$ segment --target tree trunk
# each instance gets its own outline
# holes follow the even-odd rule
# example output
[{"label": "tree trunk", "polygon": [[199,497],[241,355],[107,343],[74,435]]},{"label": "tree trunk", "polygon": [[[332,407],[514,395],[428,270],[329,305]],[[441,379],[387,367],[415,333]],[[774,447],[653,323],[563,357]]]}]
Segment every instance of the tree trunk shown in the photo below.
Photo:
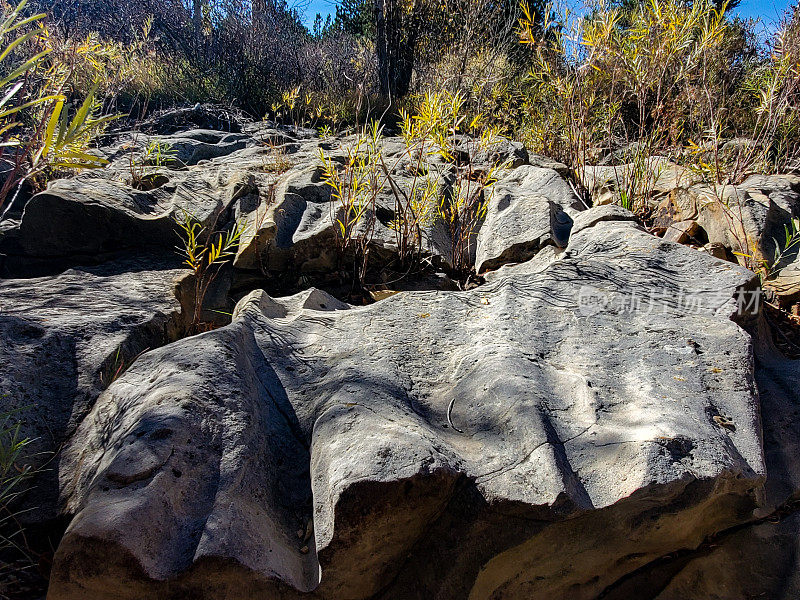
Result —
[{"label": "tree trunk", "polygon": [[259,30],[263,29],[267,21],[267,0],[252,0],[252,14],[254,26]]},{"label": "tree trunk", "polygon": [[405,15],[397,0],[376,0],[376,20],[378,71],[381,95],[392,103],[408,93],[413,72],[415,48],[418,35],[413,18],[416,7],[412,5],[411,14]]},{"label": "tree trunk", "polygon": [[203,0],[193,0],[193,18],[192,18],[194,33],[199,38],[201,37],[202,29],[202,10]]}]

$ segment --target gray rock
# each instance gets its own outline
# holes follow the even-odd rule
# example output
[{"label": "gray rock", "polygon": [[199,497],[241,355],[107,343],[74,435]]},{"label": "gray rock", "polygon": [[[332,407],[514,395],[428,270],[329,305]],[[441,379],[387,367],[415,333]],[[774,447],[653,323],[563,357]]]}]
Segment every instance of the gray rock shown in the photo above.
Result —
[{"label": "gray rock", "polygon": [[574,219],[571,234],[575,235],[580,232],[601,222],[608,221],[636,221],[636,216],[628,210],[620,206],[613,204],[605,204],[607,205],[596,206],[578,214]]},{"label": "gray rock", "polygon": [[566,165],[560,162],[539,154],[529,154],[529,163],[534,166],[555,170],[560,175],[565,178],[568,178],[572,176],[572,170]]},{"label": "gray rock", "polygon": [[662,600],[695,599],[736,600],[744,598],[794,599],[800,592],[800,578],[798,574],[798,541],[800,537],[800,513],[796,502],[800,497],[800,470],[796,458],[800,449],[800,416],[797,407],[800,402],[800,361],[785,359],[771,341],[772,334],[764,318],[759,318],[753,327],[756,365],[755,376],[761,407],[765,463],[767,476],[763,505],[752,515],[760,520],[721,533],[705,541],[700,547],[662,558],[625,580],[613,586],[604,597],[610,600],[623,600],[640,596]]},{"label": "gray rock", "polygon": [[[335,221],[340,209],[331,202],[331,190],[322,179],[321,163],[315,156],[309,156],[309,161],[285,174],[276,187],[275,202],[249,214],[247,221],[247,231],[235,262],[237,268],[276,271],[294,270],[299,273],[319,273],[333,269],[337,260]],[[571,220],[561,212],[565,209],[569,215],[583,208],[568,182],[554,170],[542,167],[523,166],[511,169],[510,174],[497,188],[514,206],[507,210],[509,202],[497,199],[497,191],[493,191],[484,233],[475,233],[465,249],[465,261],[484,271],[504,263],[526,260],[540,247],[549,243],[566,244]],[[405,144],[398,138],[386,138],[381,145],[396,188],[410,196],[414,185],[422,186],[427,178],[435,179],[445,195],[452,184],[450,167],[434,156],[425,158],[433,166],[426,176],[413,175],[418,159],[407,154]],[[398,239],[391,225],[397,210],[397,199],[391,185],[386,181],[377,196],[372,248],[390,254],[397,251]],[[452,234],[435,207],[431,206],[422,228],[424,252],[448,265],[454,265]],[[473,168],[488,171],[499,162],[512,166],[527,162],[527,154],[520,144],[503,141],[494,147],[473,156]],[[334,161],[345,162],[348,148],[357,138],[350,136],[337,141],[326,153]],[[534,196],[545,203],[535,208],[528,206]],[[363,223],[370,222],[373,213],[366,213]],[[463,141],[464,153],[470,148],[469,142]]]},{"label": "gray rock", "polygon": [[570,186],[556,171],[533,166],[523,166],[514,170],[494,186],[487,207],[485,220],[476,238],[475,262],[478,273],[495,269],[503,264],[511,262],[522,262],[532,257],[543,247],[549,245],[565,247],[569,238],[572,220],[582,208],[580,201]]},{"label": "gray rock", "polygon": [[[647,184],[647,200],[655,205],[665,196],[669,195],[675,189],[687,189],[700,181],[700,177],[688,169],[672,162],[668,158],[655,156],[648,159],[645,168],[641,161],[631,163],[611,165],[586,166],[582,174],[582,181],[592,198],[593,204],[598,206],[615,202],[618,198],[620,189],[634,188],[640,189]],[[684,218],[693,218],[690,214]],[[646,175],[642,169],[649,171]]]},{"label": "gray rock", "polygon": [[[35,258],[83,261],[135,248],[172,248],[179,243],[174,218],[189,213],[208,229],[229,227],[237,220],[245,230],[234,263],[238,269],[274,274],[296,273],[298,277],[326,275],[344,268],[337,237],[343,205],[332,200],[330,187],[323,181],[319,150],[324,146],[332,161],[344,161],[354,136],[324,141],[296,132],[282,132],[266,124],[251,125],[244,134],[200,129],[156,137],[127,134],[102,151],[112,162],[107,169],[56,182],[27,204],[16,238],[31,270]],[[442,217],[437,204],[417,209],[428,213],[420,229],[422,252],[447,267],[463,261],[483,271],[527,259],[546,244],[566,245],[572,214],[584,208],[565,179],[551,168],[524,166],[511,170],[508,180],[497,187],[503,197],[492,200],[485,229],[473,233],[462,260],[453,256],[458,238]],[[434,179],[445,197],[453,183],[453,167],[434,157],[426,157],[429,173],[416,174],[417,162],[399,138],[386,138],[382,142],[393,184],[386,181],[377,194],[375,206],[364,214],[353,235],[369,231],[371,259],[378,264],[393,263],[402,244],[393,225],[399,207],[413,188]],[[510,167],[528,161],[523,145],[503,140],[473,157],[475,170],[488,172],[498,161]],[[148,179],[140,190],[132,187],[131,161],[140,161],[143,150],[153,140],[170,145],[177,154],[174,164],[132,168]],[[266,147],[266,142],[284,145]]]},{"label": "gray rock", "polygon": [[229,107],[207,104],[198,104],[194,106],[167,110],[148,119],[141,124],[142,130],[162,134],[171,134],[189,128],[202,128],[208,130],[217,130],[223,132],[239,132],[250,125],[249,121],[239,112]]},{"label": "gray rock", "polygon": [[235,206],[251,193],[259,197],[259,185],[247,171],[224,169],[205,171],[199,169],[188,172],[162,170],[158,172],[168,181],[155,189],[148,191],[136,190],[123,181],[111,178],[114,172],[89,173],[71,179],[57,180],[45,191],[33,197],[26,205],[19,228],[20,244],[26,254],[33,257],[96,256],[129,249],[168,248],[172,251],[180,241],[174,219],[189,214],[209,230],[213,227],[223,227],[233,219]]},{"label": "gray rock", "polygon": [[763,318],[758,320],[755,338],[756,342],[756,361],[755,378],[758,389],[762,412],[764,453],[768,476],[765,488],[766,500],[760,516],[766,516],[779,507],[788,505],[800,499],[800,465],[796,459],[800,450],[800,413],[798,409],[800,402],[800,360],[787,359],[773,344],[770,327]]},{"label": "gray rock", "polygon": [[470,147],[470,141],[465,141],[460,148],[463,160],[472,160],[475,166],[486,169],[496,166],[504,165],[508,168],[516,168],[523,165],[529,164],[530,158],[527,150],[522,143],[509,140],[500,137],[495,143],[485,150],[476,153]]},{"label": "gray rock", "polygon": [[315,289],[283,300],[256,291],[238,304],[232,325],[149,352],[104,392],[63,453],[66,510],[76,514],[56,555],[49,598],[233,597],[328,598],[595,598],[609,585],[670,551],[697,547],[706,536],[752,518],[764,479],[758,402],[752,379],[752,349],[749,336],[733,321],[736,291],[755,284],[751,273],[688,248],[658,240],[629,222],[599,222],[573,236],[565,253],[546,267],[509,266],[489,284],[468,292],[405,292],[368,307],[352,308]]},{"label": "gray rock", "polygon": [[222,134],[218,132],[199,130],[195,130],[191,132],[158,138],[160,142],[168,144],[175,153],[175,161],[179,164],[188,166],[195,165],[204,160],[208,160],[229,155],[236,151],[244,149],[250,143],[254,143],[253,139],[243,134]]},{"label": "gray rock", "polygon": [[21,409],[17,415],[23,424],[22,434],[34,441],[25,451],[36,465],[49,464],[34,483],[25,505],[36,509],[22,514],[22,519],[30,522],[56,516],[57,476],[70,474],[60,472],[52,457],[90,410],[97,396],[142,352],[174,341],[184,329],[179,304],[172,290],[174,278],[186,271],[159,266],[159,260],[149,257],[95,267],[70,270],[58,276],[23,280],[0,280],[0,415],[12,408]]},{"label": "gray rock", "polygon": [[756,379],[761,403],[767,480],[765,490],[767,503],[755,515],[766,515],[762,521],[723,534],[701,551],[690,557],[656,599],[661,600],[692,598],[705,598],[717,600],[737,600],[741,598],[768,598],[778,600],[795,599],[800,593],[800,553],[800,516],[796,503],[800,496],[800,470],[796,458],[800,449],[800,417],[796,408],[800,402],[800,361],[785,359],[771,345],[766,325],[762,320],[757,357]]},{"label": "gray rock", "polygon": [[756,379],[761,405],[765,459],[767,473],[765,505],[754,515],[764,517],[761,521],[720,535],[695,554],[691,554],[656,599],[663,600],[690,598],[707,598],[717,600],[737,600],[741,598],[768,598],[778,600],[795,599],[800,593],[799,559],[800,527],[800,513],[796,504],[800,496],[800,470],[796,458],[800,449],[800,416],[797,409],[800,399],[800,361],[786,359],[772,346],[766,324],[762,319],[760,326],[762,330],[758,336]]}]

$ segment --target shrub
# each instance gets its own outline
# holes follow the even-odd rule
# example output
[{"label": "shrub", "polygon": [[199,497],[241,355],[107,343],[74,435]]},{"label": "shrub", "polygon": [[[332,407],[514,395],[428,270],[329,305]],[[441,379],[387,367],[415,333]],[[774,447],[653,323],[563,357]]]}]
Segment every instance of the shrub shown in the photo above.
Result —
[{"label": "shrub", "polygon": [[[579,180],[584,180],[584,167],[617,148],[628,147],[635,158],[624,170],[630,171],[620,183],[620,202],[631,206],[652,187],[659,175],[649,169],[651,155],[686,156],[685,145],[694,159],[704,158],[715,181],[736,181],[755,166],[763,170],[782,168],[797,151],[796,133],[798,76],[795,26],[786,26],[766,57],[760,59],[749,24],[727,18],[725,4],[718,5],[707,0],[688,3],[678,0],[649,0],[629,4],[627,9],[600,1],[590,13],[579,17],[567,10],[556,13],[535,14],[524,5],[520,33],[522,43],[534,47],[531,69],[525,87],[522,133],[534,149],[564,161],[574,169]],[[742,134],[754,140],[726,158],[720,149],[727,139]]]},{"label": "shrub", "polygon": [[129,159],[129,170],[130,176],[128,184],[137,189],[144,190],[154,189],[159,179],[156,169],[170,165],[176,161],[177,152],[171,145],[158,139],[153,139],[148,142],[143,152],[137,153],[134,148],[130,148]]},{"label": "shrub", "polygon": [[101,108],[96,96],[96,88],[91,88],[76,110],[70,110],[66,93],[69,87],[71,71],[59,63],[48,67],[47,60],[54,49],[48,45],[50,39],[44,29],[32,29],[45,15],[38,14],[25,18],[22,12],[28,0],[22,0],[15,8],[6,6],[0,26],[0,42],[2,46],[0,62],[6,75],[0,81],[0,87],[7,90],[0,104],[0,162],[4,165],[5,178],[0,189],[0,219],[5,214],[25,182],[32,182],[35,187],[41,187],[46,180],[62,171],[103,167],[108,161],[87,151],[91,142],[115,116],[100,116]]},{"label": "shrub", "polygon": [[300,21],[298,12],[290,8],[284,0],[243,2],[239,0],[170,0],[133,2],[126,0],[79,0],[54,4],[39,0],[38,7],[49,10],[59,37],[69,42],[94,36],[104,44],[117,44],[131,60],[123,74],[122,100],[142,108],[151,102],[174,104],[207,101],[237,104],[255,116],[264,114],[280,92],[302,82],[302,49],[308,35]]},{"label": "shrub", "polygon": [[491,190],[496,180],[496,173],[506,165],[491,165],[487,172],[479,172],[475,167],[475,158],[482,153],[487,154],[498,142],[497,130],[483,127],[483,114],[476,115],[468,122],[465,111],[466,99],[459,93],[440,92],[436,93],[429,92],[421,100],[416,108],[416,114],[412,117],[407,113],[402,113],[402,133],[409,153],[426,157],[437,155],[442,159],[442,163],[426,160],[416,169],[436,173],[438,180],[451,180],[452,184],[440,193],[437,208],[437,216],[446,226],[451,246],[449,250],[451,268],[463,277],[472,269],[472,245],[478,228],[485,216],[488,200],[486,192]]},{"label": "shrub", "polygon": [[[484,172],[474,167],[478,154],[487,155],[498,142],[496,129],[483,127],[481,114],[467,122],[464,97],[458,93],[439,92],[427,94],[411,104],[413,113],[404,110],[400,112],[401,135],[404,141],[404,150],[387,165],[381,151],[381,128],[375,123],[349,147],[343,165],[321,152],[325,181],[332,189],[332,218],[341,257],[352,251],[356,257],[356,279],[363,287],[366,278],[370,247],[376,226],[377,200],[382,193],[388,192],[394,200],[393,215],[388,227],[394,232],[401,270],[409,273],[422,259],[425,231],[437,220],[446,229],[451,246],[446,253],[450,268],[459,279],[464,279],[471,273],[474,238],[485,214],[490,192],[496,180],[496,173],[506,165],[492,165]],[[411,183],[401,184],[393,174],[401,163],[411,176]]]},{"label": "shrub", "polygon": [[323,162],[323,177],[325,182],[331,189],[332,200],[331,207],[331,220],[334,227],[340,257],[345,257],[349,252],[355,255],[355,280],[364,285],[368,264],[370,248],[376,224],[376,204],[378,195],[384,188],[386,184],[380,164],[382,148],[380,139],[383,132],[376,121],[371,127],[360,134],[354,142],[347,147],[344,163],[341,167],[333,160],[320,151],[320,156]]}]

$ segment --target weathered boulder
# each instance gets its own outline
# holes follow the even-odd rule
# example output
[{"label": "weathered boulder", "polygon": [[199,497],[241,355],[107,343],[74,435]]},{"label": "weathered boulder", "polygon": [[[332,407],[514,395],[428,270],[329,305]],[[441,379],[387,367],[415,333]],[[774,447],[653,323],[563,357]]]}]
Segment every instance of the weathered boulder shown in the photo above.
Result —
[{"label": "weathered boulder", "polygon": [[571,235],[575,235],[580,232],[601,222],[608,221],[636,221],[636,216],[630,211],[620,206],[613,204],[608,204],[593,207],[576,215],[573,224],[571,231]]},{"label": "weathered boulder", "polygon": [[[313,164],[309,166],[299,166],[282,176],[274,189],[274,201],[261,205],[247,216],[242,240],[234,264],[237,268],[303,274],[327,273],[336,270],[339,257],[339,228],[336,220],[344,221],[343,202],[331,198],[331,189],[322,178],[321,164]],[[396,235],[390,225],[394,217],[394,198],[388,188],[379,193],[374,210],[369,208],[351,231],[355,239],[369,228],[370,247],[377,250],[385,249],[389,252],[397,250]]]},{"label": "weathered boulder", "polygon": [[[26,206],[20,225],[20,242],[26,254],[37,257],[88,256],[139,247],[175,245],[177,239],[174,233],[175,226],[171,218],[182,199],[190,199],[194,207],[194,195],[169,184],[149,192],[141,192],[129,187],[125,183],[92,176],[84,176],[75,178],[55,181],[48,190],[33,197]],[[217,202],[211,202],[208,209],[218,208]]]},{"label": "weathered boulder", "polygon": [[260,181],[246,171],[227,169],[208,170],[197,168],[189,172],[162,169],[157,172],[164,179],[158,187],[146,191],[133,188],[126,181],[112,178],[113,172],[88,173],[74,178],[55,181],[43,192],[33,197],[26,205],[19,228],[19,242],[26,255],[34,257],[94,257],[130,249],[167,248],[172,249],[179,244],[175,219],[190,215],[208,229],[227,225],[243,197],[253,193],[258,197],[265,185],[259,186]]},{"label": "weathered boulder", "polygon": [[654,238],[630,222],[600,221],[574,235],[565,251],[541,268],[530,263],[505,268],[491,282],[470,292],[400,292],[372,306],[354,308],[314,289],[279,301],[257,291],[238,304],[232,325],[148,352],[104,392],[64,451],[64,501],[75,516],[57,553],[49,598],[337,598],[594,598],[615,581],[671,551],[697,547],[708,535],[752,518],[764,479],[758,401],[753,385],[751,339],[731,318],[737,310],[736,295],[754,284],[752,273],[706,255]]},{"label": "weathered boulder", "polygon": [[503,165],[510,169],[529,164],[530,160],[529,154],[523,143],[502,138],[498,140],[477,152],[472,149],[474,142],[468,139],[457,146],[463,161],[471,161],[480,168],[484,168],[490,165]]},{"label": "weathered boulder", "polygon": [[772,262],[775,256],[776,242],[780,243],[785,237],[785,227],[790,225],[791,219],[800,215],[800,177],[789,175],[762,176],[755,174],[738,186],[721,186],[714,188],[704,185],[696,185],[672,195],[683,219],[691,219],[694,214],[698,223],[706,233],[709,241],[723,243],[734,252],[754,255],[755,260],[765,260]]},{"label": "weathered boulder", "polygon": [[155,141],[165,144],[169,147],[174,156],[170,161],[174,164],[188,166],[195,165],[204,160],[208,160],[229,155],[236,151],[244,149],[250,144],[254,144],[255,140],[248,135],[239,133],[226,133],[210,130],[191,130],[191,131],[155,138],[144,138],[145,144]]},{"label": "weathered boulder", "polygon": [[796,459],[800,446],[800,361],[787,359],[772,345],[770,329],[762,317],[754,329],[756,345],[756,362],[755,377],[761,405],[765,462],[767,476],[764,505],[753,515],[759,519],[712,537],[694,551],[678,553],[661,558],[614,587],[606,596],[611,600],[622,600],[638,596],[663,600],[705,599],[730,600],[765,598],[784,600],[796,598],[800,589],[798,573],[800,534],[800,467]]},{"label": "weathered boulder", "polygon": [[[653,171],[654,181],[648,181],[647,200],[652,210],[655,226],[665,231],[665,239],[684,243],[690,240],[713,244],[715,248],[723,247],[742,264],[751,268],[766,263],[771,271],[781,271],[767,285],[788,304],[800,298],[800,263],[796,245],[785,252],[786,230],[792,231],[792,220],[800,217],[800,176],[794,174],[768,175],[751,175],[739,185],[709,185],[691,170],[659,157],[652,157],[648,163]],[[632,173],[637,172],[634,165],[586,167],[584,182],[596,205],[612,203],[619,189],[628,185]],[[773,264],[780,253],[780,264]],[[717,252],[717,256],[725,256],[725,252]]]},{"label": "weathered boulder", "polygon": [[642,161],[611,165],[586,166],[582,173],[582,182],[591,195],[594,205],[598,206],[613,203],[620,191],[633,189],[640,191],[646,186],[650,202],[654,204],[678,188],[685,189],[700,182],[702,178],[687,168],[676,164],[664,157],[654,156]]},{"label": "weathered boulder", "polygon": [[789,305],[796,303],[800,300],[800,260],[794,255],[794,260],[779,271],[775,277],[766,283],[766,287],[775,292],[778,296],[782,304]]},{"label": "weathered boulder", "polygon": [[[560,212],[566,207],[569,214],[583,208],[568,182],[552,168],[527,166],[528,156],[523,146],[504,140],[478,152],[466,138],[458,148],[460,153],[469,156],[473,170],[487,173],[499,164],[505,167],[499,172],[503,180],[494,190],[488,191],[487,224],[484,228],[479,218],[464,249],[464,261],[482,271],[505,263],[526,260],[542,246],[551,243],[565,244],[571,220]],[[331,198],[331,187],[324,182],[321,160],[309,154],[312,142],[304,142],[297,151],[309,158],[281,177],[275,188],[275,201],[248,214],[244,238],[235,262],[238,268],[286,272],[290,269],[300,274],[327,272],[336,268],[338,227],[335,221],[341,218],[341,206]],[[380,142],[390,180],[381,172],[378,178],[382,186],[376,191],[375,208],[367,210],[352,235],[358,236],[360,229],[369,229],[370,248],[390,259],[401,243],[395,225],[399,206],[418,195],[428,181],[437,185],[442,195],[448,197],[453,187],[453,167],[436,155],[426,156],[427,173],[417,173],[421,160],[418,149],[409,150],[401,138],[386,138]],[[449,266],[459,262],[453,253],[458,245],[435,203],[415,208],[424,215],[420,224],[422,251]],[[355,135],[325,142],[327,157],[335,163],[345,163],[357,140]],[[538,209],[528,205],[544,202]]]},{"label": "weathered boulder", "polygon": [[[775,241],[784,239],[784,228],[793,217],[800,215],[800,177],[791,174],[775,175],[752,175],[739,185],[711,185],[702,182],[702,178],[691,170],[659,157],[654,157],[648,160],[655,179],[648,182],[648,202],[657,213],[656,218],[670,215],[663,225],[666,229],[675,222],[694,220],[703,230],[709,242],[724,244],[733,251],[748,254],[755,250],[755,259],[770,259],[774,256]],[[584,184],[591,192],[595,205],[610,203],[618,189],[627,185],[635,166],[629,165],[587,167]]]},{"label": "weathered boulder", "polygon": [[240,113],[231,107],[208,104],[196,104],[195,106],[170,109],[157,114],[141,123],[140,128],[145,131],[161,134],[170,134],[180,130],[198,128],[237,133],[249,125],[249,121]]},{"label": "weathered boulder", "polygon": [[184,329],[179,303],[172,290],[174,279],[184,272],[153,256],[92,267],[69,270],[57,276],[22,280],[0,280],[0,415],[15,407],[23,425],[22,434],[32,440],[27,453],[35,464],[50,464],[49,468],[40,474],[26,503],[32,509],[20,515],[23,520],[34,521],[56,516],[57,476],[70,477],[52,466],[53,456],[90,410],[97,396],[143,351],[161,346],[177,339]]},{"label": "weathered boulder", "polygon": [[[0,225],[4,273],[56,272],[80,262],[102,261],[149,246],[160,253],[34,279],[0,280],[0,411],[18,407],[36,460],[49,463],[24,499],[27,522],[73,518],[55,557],[50,599],[162,598],[468,599],[560,598],[571,599],[795,597],[800,590],[796,569],[800,367],[771,346],[765,320],[740,309],[759,284],[755,275],[725,260],[741,238],[757,240],[757,257],[769,257],[789,220],[799,214],[800,180],[795,176],[752,177],[739,186],[713,189],[662,158],[652,202],[665,241],[645,233],[632,213],[611,203],[586,210],[562,166],[508,141],[472,157],[467,137],[459,148],[479,181],[496,163],[508,161],[464,254],[478,272],[460,293],[447,274],[454,261],[452,236],[437,207],[452,195],[457,167],[434,155],[424,169],[400,137],[382,140],[386,167],[400,191],[434,178],[442,193],[421,228],[426,269],[420,277],[398,282],[388,265],[369,290],[374,305],[355,307],[313,288],[279,300],[255,289],[286,276],[301,289],[342,275],[335,224],[342,211],[322,177],[320,149],[341,164],[355,136],[320,139],[311,132],[252,122],[233,135],[213,129],[181,131],[177,121],[194,118],[193,109],[141,136],[122,136],[100,151],[113,161],[109,168],[53,184],[29,203],[21,221]],[[206,293],[202,320],[222,325],[237,298],[230,325],[184,340],[197,292],[191,274],[178,268],[173,217],[190,212],[207,227],[246,227],[233,269],[225,269]],[[397,259],[396,190],[387,184],[376,199],[370,255],[390,266]],[[130,158],[156,138],[179,153],[175,163],[145,168],[149,180],[132,188]],[[625,164],[591,169],[596,202],[613,193]],[[795,261],[769,286],[792,288]],[[704,253],[681,247],[690,234]]]},{"label": "weathered boulder", "polygon": [[[325,183],[319,154],[321,149],[336,163],[344,163],[359,138],[350,136],[321,140],[298,130],[281,130],[264,123],[250,125],[243,134],[199,129],[161,135],[119,134],[112,144],[99,150],[112,162],[108,168],[52,183],[47,190],[30,199],[13,237],[14,255],[5,262],[17,266],[12,273],[37,274],[38,262],[50,260],[53,273],[64,265],[108,259],[132,249],[173,248],[180,244],[174,219],[191,214],[209,231],[240,224],[244,230],[233,265],[239,270],[265,274],[282,284],[277,287],[301,288],[310,275],[323,284],[352,270],[352,257],[342,252],[338,221],[344,221],[344,202],[332,198],[330,186]],[[397,260],[405,244],[419,244],[421,253],[442,269],[476,265],[480,272],[528,259],[548,243],[563,247],[568,239],[571,216],[584,208],[564,177],[549,167],[523,165],[529,158],[523,146],[503,139],[482,151],[465,137],[460,152],[470,154],[475,173],[487,173],[499,164],[505,167],[498,173],[503,180],[489,202],[486,228],[477,218],[469,235],[453,231],[438,205],[453,193],[455,167],[435,155],[422,157],[409,150],[401,138],[384,138],[381,143],[387,173],[379,166],[381,184],[372,207],[365,211],[350,235],[369,237],[370,260],[380,269],[387,265],[405,272],[405,262]],[[403,241],[398,232],[398,213],[430,182],[440,193],[414,208],[420,216],[419,228]],[[143,150],[155,141],[168,145],[176,156],[162,164],[148,164]],[[388,268],[386,280],[396,279]],[[462,245],[460,235],[470,238]]]},{"label": "weathered boulder", "polygon": [[696,221],[689,220],[685,220],[670,224],[664,236],[664,239],[670,241],[678,243],[685,243],[692,239],[695,234],[699,231],[700,227]]},{"label": "weathered boulder", "polygon": [[573,218],[584,208],[569,183],[554,170],[528,165],[515,169],[492,188],[486,211],[486,217],[476,237],[475,265],[478,273],[497,268],[506,262],[523,262],[533,256],[543,247],[549,245],[565,247],[568,241]]}]

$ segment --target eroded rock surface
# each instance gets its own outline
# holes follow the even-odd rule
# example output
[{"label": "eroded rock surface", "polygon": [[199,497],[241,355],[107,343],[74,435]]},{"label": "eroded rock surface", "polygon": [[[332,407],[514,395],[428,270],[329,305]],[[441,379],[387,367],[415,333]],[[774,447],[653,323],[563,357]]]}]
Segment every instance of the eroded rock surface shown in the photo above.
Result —
[{"label": "eroded rock surface", "polygon": [[784,600],[797,597],[800,584],[798,577],[798,545],[800,541],[800,515],[798,501],[800,497],[800,469],[795,458],[800,444],[800,361],[785,359],[771,343],[766,321],[762,318],[758,324],[755,376],[760,398],[766,471],[765,498],[763,505],[754,514],[757,520],[712,537],[693,552],[679,552],[648,565],[613,587],[606,597],[612,600],[621,600],[636,596],[646,589],[649,593],[647,597],[660,600],[694,598],[721,600],[737,600],[743,598],[766,598]]},{"label": "eroded rock surface", "polygon": [[[76,476],[64,499],[75,517],[58,552],[49,598],[173,596],[281,597],[358,598],[594,598],[618,578],[671,551],[698,546],[707,535],[752,518],[764,479],[758,404],[752,380],[751,338],[731,320],[737,290],[752,284],[752,275],[737,267],[650,236],[631,222],[605,221],[583,230],[545,271],[529,272],[524,264],[506,269],[505,276],[471,292],[401,293],[370,307],[353,308],[315,290],[278,301],[256,291],[239,304],[232,325],[147,353],[103,394],[64,453]],[[628,310],[619,301],[634,292],[650,299]],[[703,298],[691,311],[680,303],[683,297]]]},{"label": "eroded rock surface", "polygon": [[[313,132],[252,123],[201,106],[168,114],[98,150],[113,161],[108,169],[57,182],[29,202],[21,221],[2,224],[0,253],[12,254],[3,267],[28,279],[0,279],[1,408],[24,406],[25,426],[50,465],[27,496],[31,520],[72,519],[55,557],[48,599],[292,599],[457,600],[795,597],[797,524],[800,366],[775,350],[763,318],[741,313],[737,299],[757,289],[756,275],[724,259],[736,235],[700,197],[709,190],[665,162],[654,201],[671,205],[665,227],[683,220],[706,253],[649,235],[630,212],[610,203],[587,210],[561,164],[527,153],[520,144],[505,142],[474,158],[479,171],[506,164],[464,258],[487,282],[464,292],[445,273],[454,260],[448,229],[434,217],[423,226],[425,276],[371,291],[375,304],[355,307],[309,285],[339,269],[335,220],[339,209],[321,175],[320,150],[341,163],[354,137],[319,139]],[[239,252],[208,292],[203,320],[231,324],[183,340],[192,311],[193,280],[176,263],[174,217],[190,212],[208,228],[245,226]],[[742,187],[750,234],[766,239],[796,215],[797,184],[788,176],[748,180]],[[451,167],[440,163],[421,176],[399,138],[386,138],[381,146],[394,182],[406,188],[427,175],[445,190],[453,184]],[[389,186],[378,194],[372,254],[388,263],[396,258],[395,193]],[[175,159],[145,168],[146,179],[132,186],[131,161],[155,141],[171,145]],[[612,193],[616,167],[600,167],[593,172],[597,202]],[[274,298],[261,289],[282,277],[303,292]],[[118,259],[146,246],[158,255]],[[51,265],[52,277],[30,278],[42,265]]]},{"label": "eroded rock surface", "polygon": [[54,455],[90,410],[96,398],[141,352],[175,341],[184,329],[179,302],[172,291],[173,281],[184,272],[152,256],[67,271],[55,277],[0,281],[0,414],[15,408],[23,424],[22,435],[33,440],[28,448],[36,463],[48,465],[35,484],[35,497],[28,498],[30,509],[20,516],[27,522],[56,516],[58,460]]},{"label": "eroded rock surface", "polygon": [[478,273],[494,269],[507,263],[517,263],[526,261],[547,245],[565,247],[569,238],[573,218],[584,208],[569,183],[552,169],[526,165],[516,169],[495,186],[487,205],[487,216],[476,238],[476,269]]},{"label": "eroded rock surface", "polygon": [[[790,235],[794,230],[793,222],[800,218],[800,177],[795,174],[765,175],[753,174],[737,185],[713,185],[703,182],[701,177],[687,168],[677,165],[662,157],[652,157],[648,162],[654,181],[649,182],[648,200],[655,225],[663,229],[667,239],[699,246],[706,244],[727,249],[728,256],[751,268],[766,264],[772,276],[766,285],[788,305],[800,299],[800,262],[796,243],[787,247],[787,230]],[[611,203],[620,190],[631,185],[631,177],[641,169],[632,164],[587,167],[584,182],[597,205]]]}]

